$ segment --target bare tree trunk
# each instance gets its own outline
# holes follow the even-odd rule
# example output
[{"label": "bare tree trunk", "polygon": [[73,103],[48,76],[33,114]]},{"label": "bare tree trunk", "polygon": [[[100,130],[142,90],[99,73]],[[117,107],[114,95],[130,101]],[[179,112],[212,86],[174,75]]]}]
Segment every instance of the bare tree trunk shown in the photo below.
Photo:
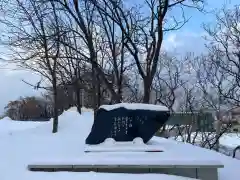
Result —
[{"label": "bare tree trunk", "polygon": [[53,88],[54,104],[54,111],[53,124],[52,133],[57,133],[58,129],[58,111],[57,96],[57,89],[56,76],[53,76],[53,82],[52,80]]},{"label": "bare tree trunk", "polygon": [[151,88],[151,81],[148,81],[150,80],[146,77],[144,80],[144,94],[143,103],[150,103]]},{"label": "bare tree trunk", "polygon": [[93,99],[92,105],[94,112],[94,116],[95,118],[96,113],[98,106],[97,108],[97,103],[98,99],[97,99],[98,97],[97,96],[98,92],[97,94],[97,89],[96,84],[97,86],[96,75],[95,69],[96,68],[92,67],[92,85]]},{"label": "bare tree trunk", "polygon": [[101,86],[99,76],[96,77],[97,81],[97,109],[101,104],[102,97],[101,94]]},{"label": "bare tree trunk", "polygon": [[217,119],[215,123],[217,124],[215,124],[216,126],[216,136],[215,134],[216,138],[215,136],[216,140],[216,141],[214,149],[217,151],[219,151],[219,139],[221,131],[221,124],[219,112],[217,112],[216,117]]},{"label": "bare tree trunk", "polygon": [[80,96],[80,90],[78,86],[79,85],[75,85],[76,99],[76,103],[78,112],[81,114],[81,108],[82,106]]}]

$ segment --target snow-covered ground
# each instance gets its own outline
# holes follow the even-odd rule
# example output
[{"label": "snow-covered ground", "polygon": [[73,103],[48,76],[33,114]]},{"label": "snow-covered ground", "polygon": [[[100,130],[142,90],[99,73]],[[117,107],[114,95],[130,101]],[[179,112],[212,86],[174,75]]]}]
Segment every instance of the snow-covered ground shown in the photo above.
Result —
[{"label": "snow-covered ground", "polygon": [[[222,145],[227,146],[234,149],[236,147],[240,145],[240,134],[238,133],[225,133],[220,137],[219,142]],[[203,142],[207,140],[214,140],[214,138],[216,135],[216,133],[212,132],[203,132],[205,133],[200,132],[194,133],[196,132],[192,132],[190,137],[191,141],[198,142]],[[174,138],[179,141],[184,141],[189,138],[190,135],[186,134],[181,135],[183,136],[173,137]]]},{"label": "snow-covered ground", "polygon": [[22,121],[14,121],[9,118],[10,117],[6,117],[0,120],[0,136],[2,135],[14,133],[21,131],[23,131],[29,129],[35,128],[40,125],[44,124],[42,123],[48,123],[46,122],[32,122],[24,121],[26,122]]},{"label": "snow-covered ground", "polygon": [[220,144],[227,146],[231,148],[234,148],[240,145],[240,134],[238,133],[227,133],[223,135],[220,139]]},{"label": "snow-covered ground", "polygon": [[[39,123],[31,122],[20,122],[12,121],[8,119],[0,120],[0,140],[1,144],[0,155],[0,180],[15,180],[19,179],[30,180],[63,180],[67,179],[72,180],[77,180],[81,179],[88,180],[102,179],[106,180],[115,179],[134,179],[138,180],[145,179],[157,180],[161,179],[168,180],[186,180],[189,178],[165,175],[153,174],[140,174],[136,175],[130,174],[111,174],[88,172],[90,173],[55,172],[57,173],[31,172],[26,169],[26,168],[29,163],[39,160],[46,161],[54,161],[58,160],[66,162],[73,160],[77,161],[80,160],[84,149],[84,142],[86,137],[90,131],[93,120],[93,116],[92,112],[87,111],[80,115],[76,112],[76,109],[72,109],[63,113],[59,118],[59,132],[55,134],[51,133],[52,126],[51,121]],[[225,167],[219,170],[219,180],[239,180],[240,161],[212,151],[172,140],[154,137],[151,143],[157,143],[162,144],[167,151],[167,154],[171,155],[173,162],[179,160],[183,157],[188,157],[191,161],[191,157],[195,157],[195,160],[208,159],[219,161],[224,164]],[[133,155],[129,154],[127,160]],[[154,160],[154,157],[149,158]]]},{"label": "snow-covered ground", "polygon": [[[224,154],[232,157],[233,156],[233,152],[236,147],[240,145],[240,134],[238,133],[225,133],[220,137],[219,142],[219,151]],[[198,133],[193,132],[191,133],[190,142],[193,144],[198,145],[203,147],[202,144],[206,143],[204,142],[212,141],[212,143],[215,143],[215,139],[214,139],[216,135],[214,132],[203,132],[205,133],[197,132]],[[172,137],[169,138],[179,141],[184,142],[186,142],[188,138],[189,139],[190,134],[183,134],[182,136]],[[240,160],[240,150],[237,150],[235,155],[235,159],[236,158]],[[208,144],[205,144],[204,147],[207,147]]]}]

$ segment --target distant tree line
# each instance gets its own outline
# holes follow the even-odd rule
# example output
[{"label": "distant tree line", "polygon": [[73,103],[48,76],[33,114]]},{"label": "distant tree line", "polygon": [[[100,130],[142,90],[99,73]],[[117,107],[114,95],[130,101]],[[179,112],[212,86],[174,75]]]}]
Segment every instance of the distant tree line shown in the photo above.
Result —
[{"label": "distant tree line", "polygon": [[42,120],[47,120],[51,117],[52,111],[51,113],[52,110],[49,103],[45,100],[43,98],[31,97],[20,97],[18,100],[10,101],[5,108],[5,115],[9,117],[14,120],[37,120],[35,119]]},{"label": "distant tree line", "polygon": [[[14,120],[21,120],[40,121],[44,121],[48,120],[53,117],[54,113],[54,106],[51,87],[49,90],[38,97],[34,96],[25,97],[21,97],[17,100],[11,101],[5,106],[5,116],[7,116]],[[64,85],[57,87],[57,91],[58,115],[62,113],[63,111],[68,109],[74,106],[78,108],[80,112],[82,106],[88,108],[93,108],[93,100],[91,91],[83,90],[85,89],[80,89],[78,96],[72,85]],[[109,103],[108,99],[109,97],[105,94],[107,96],[102,96],[101,102],[102,104]]]}]

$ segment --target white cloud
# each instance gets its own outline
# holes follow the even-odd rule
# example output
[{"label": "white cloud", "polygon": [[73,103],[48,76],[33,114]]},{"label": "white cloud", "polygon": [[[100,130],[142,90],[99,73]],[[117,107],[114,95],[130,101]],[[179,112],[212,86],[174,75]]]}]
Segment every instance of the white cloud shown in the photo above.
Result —
[{"label": "white cloud", "polygon": [[9,101],[18,99],[21,96],[23,96],[40,95],[40,91],[35,90],[31,87],[22,81],[23,79],[28,82],[32,83],[36,83],[39,79],[39,76],[31,72],[25,71],[15,71],[10,69],[4,68],[5,69],[0,69],[0,85],[1,83],[0,90],[0,95],[1,99],[0,104],[0,114],[4,113],[4,108]]},{"label": "white cloud", "polygon": [[199,33],[197,33],[190,31],[178,31],[174,32],[168,33],[163,43],[163,49],[167,51],[174,52],[182,54],[189,52],[194,52],[195,54],[199,54],[203,52],[204,52],[205,48],[204,43],[205,45],[205,41],[203,38],[204,34],[203,32]]},{"label": "white cloud", "polygon": [[179,41],[178,42],[177,34],[173,33],[171,33],[167,38],[165,42],[166,43],[166,47],[172,48],[176,48],[183,45],[182,43],[184,43]]}]

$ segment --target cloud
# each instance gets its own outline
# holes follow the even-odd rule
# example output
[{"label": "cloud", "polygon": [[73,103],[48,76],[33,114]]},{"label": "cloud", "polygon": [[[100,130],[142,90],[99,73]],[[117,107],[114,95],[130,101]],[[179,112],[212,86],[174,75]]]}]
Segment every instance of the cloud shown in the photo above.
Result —
[{"label": "cloud", "polygon": [[196,54],[199,54],[204,52],[205,50],[205,41],[203,38],[203,37],[205,34],[203,32],[197,33],[189,31],[175,31],[177,32],[172,32],[168,34],[164,40],[163,45],[163,49],[167,51],[183,54],[187,53],[188,52],[192,52]]},{"label": "cloud", "polygon": [[179,41],[177,35],[178,34],[172,33],[167,37],[167,38],[165,42],[166,43],[164,48],[169,49],[173,48],[175,49],[183,45],[183,42]]},{"label": "cloud", "polygon": [[1,99],[0,104],[0,114],[4,113],[4,108],[9,101],[18,99],[21,96],[23,96],[40,95],[41,91],[34,90],[34,89],[22,81],[23,79],[28,82],[33,83],[37,82],[39,80],[39,76],[31,72],[27,71],[16,71],[9,69],[5,67],[5,68],[0,69],[0,85],[1,83],[0,90],[0,95]]}]

